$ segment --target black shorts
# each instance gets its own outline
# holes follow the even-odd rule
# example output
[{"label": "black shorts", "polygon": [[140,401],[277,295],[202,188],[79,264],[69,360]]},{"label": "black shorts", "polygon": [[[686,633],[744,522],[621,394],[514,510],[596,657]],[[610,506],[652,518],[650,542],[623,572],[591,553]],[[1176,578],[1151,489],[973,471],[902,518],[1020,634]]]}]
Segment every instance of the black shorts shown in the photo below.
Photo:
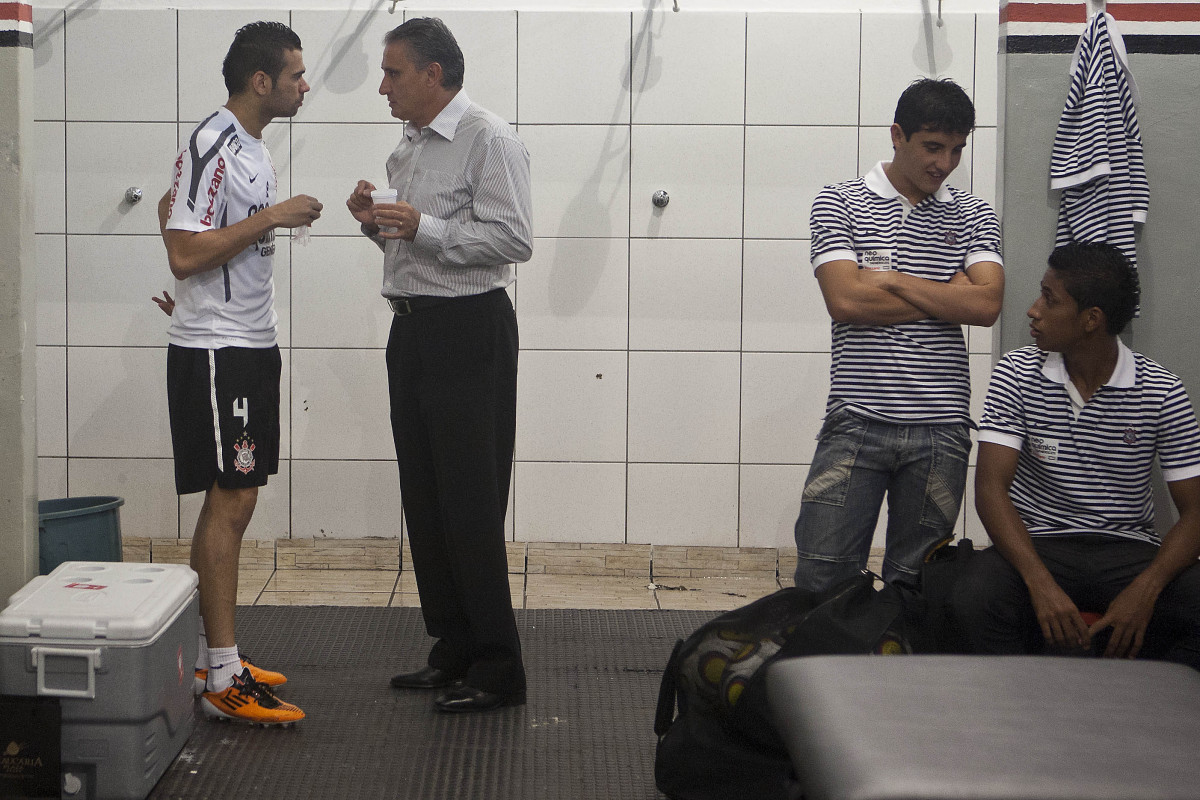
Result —
[{"label": "black shorts", "polygon": [[168,349],[167,377],[169,410],[177,494],[185,494],[209,490],[214,484],[227,489],[255,487],[267,484],[267,476],[278,472],[280,429],[279,421],[281,358],[278,347],[264,348],[228,347],[212,350],[171,345]]}]

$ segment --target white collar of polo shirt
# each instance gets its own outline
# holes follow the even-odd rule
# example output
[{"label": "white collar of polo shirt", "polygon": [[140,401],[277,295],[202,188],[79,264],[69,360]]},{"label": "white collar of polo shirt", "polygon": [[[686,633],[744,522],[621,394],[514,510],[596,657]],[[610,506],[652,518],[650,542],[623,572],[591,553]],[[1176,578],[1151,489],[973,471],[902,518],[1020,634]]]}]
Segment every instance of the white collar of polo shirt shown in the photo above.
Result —
[{"label": "white collar of polo shirt", "polygon": [[[453,141],[459,123],[470,105],[471,102],[464,89],[460,89],[450,101],[425,128],[437,134],[449,141]],[[421,129],[408,122],[405,127],[405,135],[411,141],[421,134]]]}]

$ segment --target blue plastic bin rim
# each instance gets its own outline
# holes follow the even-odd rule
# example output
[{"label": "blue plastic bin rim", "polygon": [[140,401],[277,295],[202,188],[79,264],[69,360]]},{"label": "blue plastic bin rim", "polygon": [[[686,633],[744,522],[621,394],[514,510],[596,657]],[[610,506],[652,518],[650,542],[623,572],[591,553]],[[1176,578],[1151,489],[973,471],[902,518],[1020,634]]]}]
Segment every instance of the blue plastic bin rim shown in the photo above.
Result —
[{"label": "blue plastic bin rim", "polygon": [[102,512],[117,508],[125,502],[123,498],[114,496],[82,496],[77,497],[43,500],[38,502],[39,520],[56,519]]}]

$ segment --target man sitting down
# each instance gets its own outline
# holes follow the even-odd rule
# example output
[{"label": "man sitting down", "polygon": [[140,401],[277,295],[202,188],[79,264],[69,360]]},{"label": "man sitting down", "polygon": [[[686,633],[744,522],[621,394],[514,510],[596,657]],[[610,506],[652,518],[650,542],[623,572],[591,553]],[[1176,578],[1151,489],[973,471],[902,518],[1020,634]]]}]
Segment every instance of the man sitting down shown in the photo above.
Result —
[{"label": "man sitting down", "polygon": [[[977,510],[993,545],[970,561],[953,597],[955,612],[976,652],[994,654],[1095,651],[1108,657],[1164,659],[1200,668],[1200,426],[1180,379],[1152,360],[1129,349],[1117,337],[1134,315],[1138,299],[1138,278],[1121,252],[1110,245],[1073,243],[1055,249],[1041,283],[1041,294],[1028,311],[1034,344],[1007,353],[993,372],[980,425],[976,491]],[[1160,540],[1155,529],[1150,469],[1156,456],[1180,518]],[[1102,615],[1089,626],[1081,615],[1087,611]]]}]

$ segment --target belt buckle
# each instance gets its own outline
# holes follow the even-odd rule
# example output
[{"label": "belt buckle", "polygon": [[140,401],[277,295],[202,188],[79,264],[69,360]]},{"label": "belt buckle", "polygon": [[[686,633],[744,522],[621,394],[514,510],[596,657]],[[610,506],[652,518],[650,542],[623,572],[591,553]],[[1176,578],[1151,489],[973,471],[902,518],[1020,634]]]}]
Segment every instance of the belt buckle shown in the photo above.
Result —
[{"label": "belt buckle", "polygon": [[395,315],[403,316],[410,315],[413,311],[412,307],[407,298],[389,298],[389,302]]}]

